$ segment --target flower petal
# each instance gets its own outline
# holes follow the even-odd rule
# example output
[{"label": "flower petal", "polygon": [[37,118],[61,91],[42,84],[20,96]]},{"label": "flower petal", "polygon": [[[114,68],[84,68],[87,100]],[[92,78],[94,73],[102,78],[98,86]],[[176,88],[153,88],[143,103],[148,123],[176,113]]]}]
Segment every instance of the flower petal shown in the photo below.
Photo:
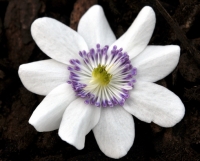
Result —
[{"label": "flower petal", "polygon": [[168,45],[166,46],[147,46],[147,47],[143,52],[133,59],[131,61],[132,65],[137,68],[137,75],[136,79],[139,80],[150,82],[154,82],[159,80],[165,77],[172,72],[177,65],[179,60],[180,54],[180,47],[176,45]]},{"label": "flower petal", "polygon": [[24,86],[30,91],[40,95],[46,95],[53,89],[59,85],[66,82],[69,76],[69,74],[67,71],[67,66],[64,64],[63,64],[51,59],[47,60],[41,61],[20,65],[18,73],[20,78]]},{"label": "flower petal", "polygon": [[95,48],[97,43],[101,44],[103,46],[112,44],[116,39],[114,34],[108,23],[103,10],[101,6],[97,5],[95,5],[89,9],[82,17],[79,22],[78,29],[78,33],[84,38],[87,43],[89,48]]},{"label": "flower petal", "polygon": [[156,20],[155,15],[155,14],[152,8],[148,6],[145,6],[140,12],[132,24],[126,32],[115,42],[111,45],[111,48],[109,48],[109,51],[111,51],[114,45],[115,45],[120,48],[122,47],[124,51],[128,53],[131,59],[136,56],[142,51],[144,50],[148,43],[152,35],[155,25]]},{"label": "flower petal", "polygon": [[137,82],[135,85],[134,89],[130,92],[130,97],[125,103],[124,107],[128,112],[132,114],[139,119],[148,123],[153,122],[163,127],[171,127],[178,123],[183,117],[185,112],[185,109],[183,104],[179,97],[174,94],[174,93],[163,87],[159,85],[153,83],[147,82]]},{"label": "flower petal", "polygon": [[70,59],[78,55],[79,51],[86,50],[87,52],[88,48],[87,45],[83,38],[76,32],[67,26],[56,20],[51,18],[43,17],[45,18],[40,18],[34,21],[31,27],[31,32],[32,36],[36,43],[43,52],[52,58],[63,63],[68,64]]},{"label": "flower petal", "polygon": [[42,132],[46,131],[50,131],[58,129],[64,112],[67,107],[76,97],[74,92],[69,84],[65,83],[65,84],[60,85],[50,92],[38,106],[33,113],[30,119],[29,118],[29,123],[34,126],[37,131]]},{"label": "flower petal", "polygon": [[63,140],[74,146],[79,150],[84,148],[85,141],[85,137],[94,126],[98,123],[100,116],[101,109],[100,108],[85,104],[83,99],[82,98],[78,98],[69,105],[64,113],[63,117],[59,130],[59,135],[62,139]]},{"label": "flower petal", "polygon": [[99,146],[99,147],[103,153],[109,157],[114,158],[120,158],[126,155],[133,143],[135,134],[133,117],[127,112],[122,108],[124,107],[115,106],[117,107],[109,108],[102,108],[101,115],[99,122],[95,127],[93,130],[96,139]]}]

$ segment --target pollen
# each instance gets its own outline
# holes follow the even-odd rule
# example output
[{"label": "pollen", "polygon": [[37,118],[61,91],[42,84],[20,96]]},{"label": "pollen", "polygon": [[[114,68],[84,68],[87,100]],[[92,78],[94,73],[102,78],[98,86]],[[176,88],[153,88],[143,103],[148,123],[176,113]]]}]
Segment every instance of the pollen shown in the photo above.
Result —
[{"label": "pollen", "polygon": [[104,86],[108,85],[112,77],[112,75],[106,71],[106,66],[104,65],[98,65],[97,67],[93,69],[92,76],[92,80],[90,80],[94,83],[97,83],[102,86]]}]

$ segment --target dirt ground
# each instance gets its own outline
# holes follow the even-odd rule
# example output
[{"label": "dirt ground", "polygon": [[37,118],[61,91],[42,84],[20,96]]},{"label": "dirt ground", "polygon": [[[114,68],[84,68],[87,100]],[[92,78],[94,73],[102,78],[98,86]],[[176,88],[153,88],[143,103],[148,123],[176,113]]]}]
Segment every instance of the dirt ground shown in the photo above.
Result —
[{"label": "dirt ground", "polygon": [[36,106],[41,102],[44,97],[34,94],[25,89],[20,80],[17,73],[19,65],[24,63],[47,59],[48,57],[37,47],[32,38],[30,32],[30,25],[36,18],[46,16],[54,18],[62,22],[76,30],[78,22],[80,18],[91,5],[96,4],[100,4],[103,8],[110,24],[115,34],[119,37],[124,33],[131,24],[142,7],[146,5],[152,6],[156,13],[157,21],[155,30],[152,38],[150,44],[164,45],[173,44],[178,44],[181,48],[181,54],[180,61],[176,69],[168,76],[157,83],[162,85],[174,92],[180,97],[185,105],[186,111],[184,119],[173,128],[162,128],[152,123],[148,124],[134,118],[136,135],[134,143],[127,155],[120,160],[149,161],[195,161],[200,160],[200,51],[200,1],[196,0],[75,0],[0,0],[0,161],[70,161],[89,160],[105,161],[112,160],[104,155],[100,150],[91,131],[87,136],[85,148],[80,151],[60,139],[57,131],[42,133],[36,132],[34,128],[27,122]]}]

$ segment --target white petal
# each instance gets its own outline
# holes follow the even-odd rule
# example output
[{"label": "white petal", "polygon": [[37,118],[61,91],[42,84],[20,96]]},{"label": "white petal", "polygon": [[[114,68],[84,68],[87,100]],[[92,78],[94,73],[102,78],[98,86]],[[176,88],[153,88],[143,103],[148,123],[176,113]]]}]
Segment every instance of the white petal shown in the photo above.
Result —
[{"label": "white petal", "polygon": [[36,43],[43,52],[52,58],[63,63],[68,64],[69,60],[73,58],[78,55],[79,51],[84,50],[88,50],[87,44],[86,43],[82,37],[76,32],[67,26],[56,20],[51,18],[43,17],[45,18],[40,18],[34,21],[31,27],[31,32],[32,36]]},{"label": "white petal", "polygon": [[139,119],[148,123],[153,122],[163,127],[171,127],[178,123],[183,117],[185,112],[185,110],[184,106],[179,97],[174,94],[174,93],[163,87],[159,85],[153,83],[147,82],[137,82],[134,87],[134,88],[130,93],[130,97],[125,103],[124,108],[129,112]]},{"label": "white petal", "polygon": [[117,107],[109,108],[102,108],[101,115],[99,122],[95,127],[93,130],[96,139],[99,146],[99,147],[103,153],[109,157],[114,158],[120,158],[126,155],[133,143],[135,135],[134,123],[133,118],[130,114],[123,109],[123,107],[115,106]]},{"label": "white petal", "polygon": [[20,65],[18,73],[20,78],[24,86],[29,90],[34,93],[41,95],[46,95],[53,89],[59,85],[62,84],[66,82],[69,76],[69,73],[66,65],[51,59],[47,60],[41,61]]},{"label": "white petal", "polygon": [[29,118],[29,123],[34,126],[37,131],[42,132],[46,131],[50,131],[58,129],[64,112],[67,107],[76,97],[74,92],[69,84],[65,83],[57,87],[48,94],[44,99],[38,106],[33,113],[30,119]]},{"label": "white petal", "polygon": [[74,146],[79,150],[84,148],[85,141],[85,137],[94,126],[98,123],[100,116],[100,112],[101,112],[100,108],[85,104],[83,99],[82,98],[78,98],[69,105],[64,113],[63,117],[59,130],[59,135],[62,139],[63,140]]},{"label": "white petal", "polygon": [[123,48],[123,51],[127,52],[129,54],[130,58],[130,59],[134,57],[144,50],[148,43],[152,35],[155,25],[156,20],[155,15],[155,14],[152,8],[148,6],[145,6],[140,12],[132,24],[126,32],[115,42],[110,46],[112,47],[108,49],[111,50],[115,44],[118,48]]},{"label": "white petal", "polygon": [[165,77],[173,71],[177,65],[179,60],[180,54],[180,47],[176,45],[168,45],[166,46],[147,46],[147,47],[143,52],[133,59],[131,61],[132,65],[137,68],[137,75],[136,80],[140,80],[150,82],[154,82],[159,80]]},{"label": "white petal", "polygon": [[116,39],[114,34],[108,23],[103,10],[101,6],[97,5],[95,5],[89,9],[82,17],[80,20],[78,27],[78,33],[84,38],[87,43],[89,48],[95,48],[97,43],[99,43],[103,48],[105,45],[109,45],[113,43]]}]

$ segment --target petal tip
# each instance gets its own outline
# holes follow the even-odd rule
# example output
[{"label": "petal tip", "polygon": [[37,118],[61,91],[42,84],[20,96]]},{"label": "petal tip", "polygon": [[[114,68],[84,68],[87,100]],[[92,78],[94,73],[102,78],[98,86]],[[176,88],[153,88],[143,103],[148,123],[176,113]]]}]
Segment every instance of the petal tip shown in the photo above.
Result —
[{"label": "petal tip", "polygon": [[44,18],[39,18],[35,20],[34,20],[32,24],[31,25],[31,33],[33,33],[35,29],[37,29],[39,25],[40,25]]},{"label": "petal tip", "polygon": [[28,122],[28,123],[34,127],[36,131],[40,132],[44,132],[45,131],[39,128],[41,127],[37,126],[37,124],[31,116]]},{"label": "petal tip", "polygon": [[182,122],[180,121],[184,118],[185,114],[185,107],[183,103],[182,103],[180,99],[180,106],[178,110],[177,111],[176,117],[174,123],[172,120],[171,124],[169,121],[169,124],[164,127],[168,128],[173,127],[174,126],[180,122]]},{"label": "petal tip", "polygon": [[94,5],[93,6],[88,9],[90,9],[95,10],[93,9],[98,10],[103,10],[103,8],[99,5],[96,4]]},{"label": "petal tip", "polygon": [[40,31],[42,28],[42,26],[46,26],[49,20],[55,20],[52,18],[47,17],[43,17],[41,18],[37,18],[36,21],[35,19],[31,25],[31,34],[34,39],[35,35],[36,37],[39,30]]},{"label": "petal tip", "polygon": [[20,65],[18,71],[18,75],[24,87],[28,90],[34,93],[42,95],[36,91],[35,92],[29,84],[31,82],[30,79],[32,78],[28,77],[27,76],[28,71],[26,70],[27,66],[26,65],[30,64],[28,63],[29,64],[24,64]]},{"label": "petal tip", "polygon": [[61,139],[71,145],[75,147],[76,149],[81,150],[84,148],[84,144],[81,144],[76,141],[78,140],[75,140],[69,137],[66,137],[66,134],[62,132],[61,131],[59,128],[58,134]]},{"label": "petal tip", "polygon": [[24,64],[20,65],[18,70],[18,74],[21,80],[21,78],[20,76],[22,75]]},{"label": "petal tip", "polygon": [[[177,56],[178,60],[179,60],[181,50],[180,46],[176,45],[168,45],[166,46],[170,47],[171,52]],[[178,62],[177,63],[178,65]]]},{"label": "petal tip", "polygon": [[141,11],[147,12],[151,12],[155,14],[155,13],[152,7],[150,6],[146,6],[144,7],[143,7]]},{"label": "petal tip", "polygon": [[178,51],[176,52],[180,54],[181,49],[180,46],[176,45],[173,45],[175,49],[174,50]]},{"label": "petal tip", "polygon": [[[94,5],[88,9],[88,11],[84,14],[88,15],[86,14],[91,14],[95,16],[103,15],[101,14],[103,13],[104,14],[103,8],[99,5]],[[84,16],[81,18],[82,19]]]},{"label": "petal tip", "polygon": [[[103,152],[105,155],[114,159],[119,159],[127,155],[127,154],[129,150],[128,148],[128,150],[122,149],[124,150],[120,150],[120,152],[114,153],[109,153]],[[101,151],[102,151],[102,150],[101,149]]]},{"label": "petal tip", "polygon": [[38,18],[34,20],[31,26],[38,26],[36,25],[40,24],[49,19],[53,19],[49,17],[40,17],[42,18]]},{"label": "petal tip", "polygon": [[152,10],[154,9],[150,6],[144,6],[143,9],[144,9],[147,10],[145,9]]},{"label": "petal tip", "polygon": [[26,64],[23,64],[19,66],[18,73],[19,77],[21,81],[25,88],[26,87],[28,89],[25,82],[25,78],[24,80],[25,76],[24,78],[25,73],[26,69],[25,71],[26,67]]},{"label": "petal tip", "polygon": [[149,17],[149,19],[152,19],[150,20],[155,21],[156,17],[155,13],[152,7],[148,6],[146,6],[142,8],[140,12],[141,14],[142,12],[144,16],[145,15]]}]

